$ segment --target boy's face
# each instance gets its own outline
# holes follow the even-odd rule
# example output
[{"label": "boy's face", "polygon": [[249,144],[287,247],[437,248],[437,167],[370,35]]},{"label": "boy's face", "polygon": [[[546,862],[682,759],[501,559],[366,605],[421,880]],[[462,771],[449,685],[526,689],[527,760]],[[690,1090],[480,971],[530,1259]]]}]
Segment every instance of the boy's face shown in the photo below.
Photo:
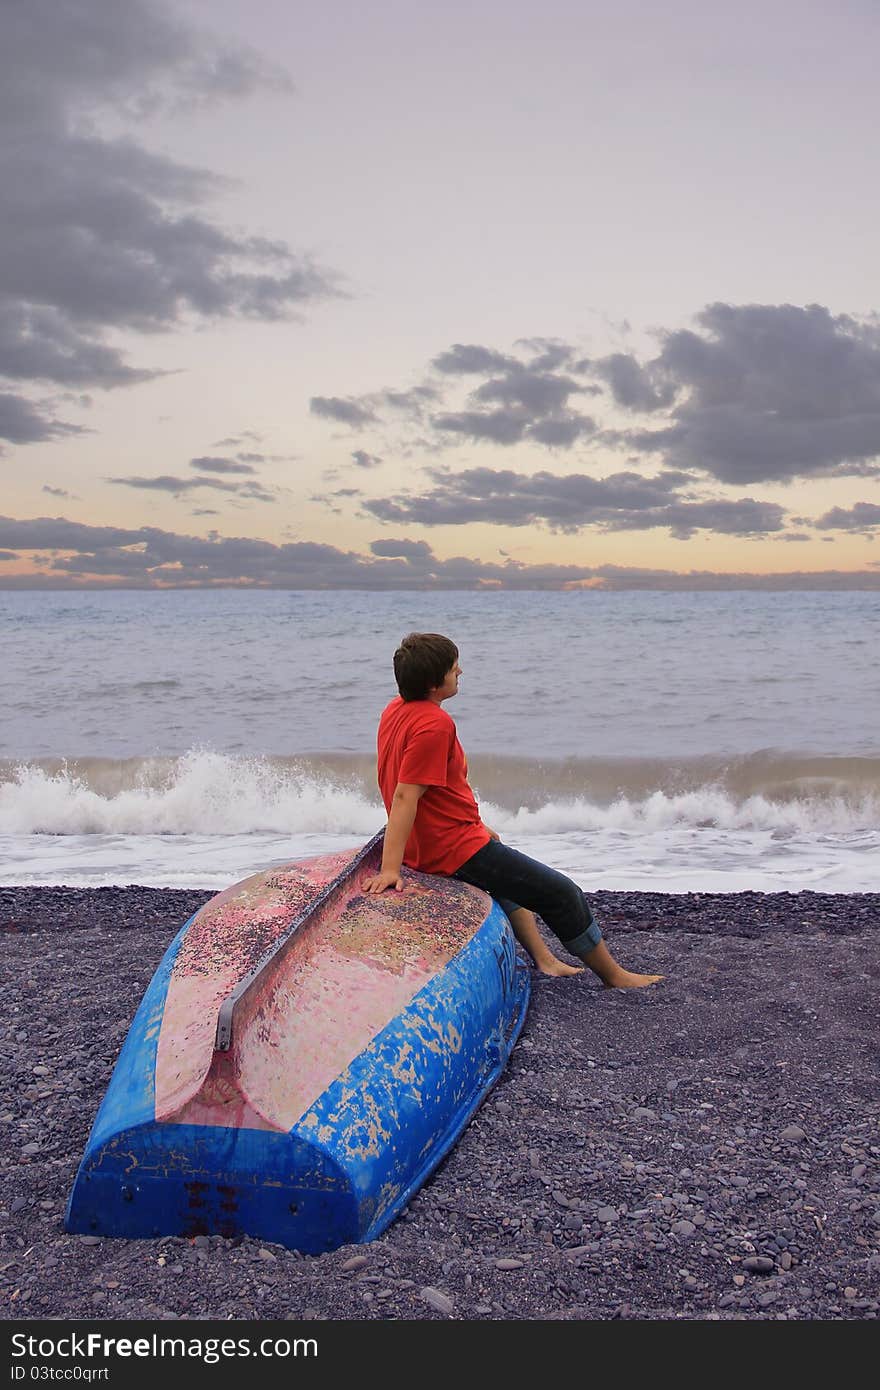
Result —
[{"label": "boy's face", "polygon": [[437,703],[452,697],[457,694],[459,677],[463,673],[457,661],[454,666],[448,671],[442,684],[431,691],[429,697]]}]

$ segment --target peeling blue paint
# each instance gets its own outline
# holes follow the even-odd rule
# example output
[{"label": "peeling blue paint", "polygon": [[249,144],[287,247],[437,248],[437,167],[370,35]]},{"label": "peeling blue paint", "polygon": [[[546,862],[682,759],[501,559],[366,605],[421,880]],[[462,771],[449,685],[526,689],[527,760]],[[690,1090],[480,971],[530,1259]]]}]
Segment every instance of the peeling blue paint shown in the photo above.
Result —
[{"label": "peeling blue paint", "polygon": [[500,1075],[525,1018],[530,988],[528,968],[518,960],[509,923],[501,909],[495,903],[469,943],[432,978],[333,1082],[287,1134],[253,1129],[154,1122],[154,1081],[158,1031],[174,961],[188,922],[168,949],[136,1015],[88,1141],[66,1212],[67,1230],[122,1237],[202,1234],[249,1235],[312,1253],[373,1239],[387,1227],[456,1142],[471,1116]]}]

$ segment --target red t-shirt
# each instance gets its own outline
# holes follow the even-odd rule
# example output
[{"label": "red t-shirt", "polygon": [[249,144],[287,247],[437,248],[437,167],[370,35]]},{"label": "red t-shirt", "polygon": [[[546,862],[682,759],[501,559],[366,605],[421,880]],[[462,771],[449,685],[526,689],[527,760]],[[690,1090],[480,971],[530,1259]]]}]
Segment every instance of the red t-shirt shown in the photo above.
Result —
[{"label": "red t-shirt", "polygon": [[428,788],[420,798],[412,832],[406,844],[403,862],[411,868],[430,873],[451,874],[492,838],[481,821],[476,801],[467,780],[467,764],[452,718],[437,704],[429,700],[406,702],[398,695],[382,712],[378,732],[378,783],[388,812],[398,783],[417,784]]}]

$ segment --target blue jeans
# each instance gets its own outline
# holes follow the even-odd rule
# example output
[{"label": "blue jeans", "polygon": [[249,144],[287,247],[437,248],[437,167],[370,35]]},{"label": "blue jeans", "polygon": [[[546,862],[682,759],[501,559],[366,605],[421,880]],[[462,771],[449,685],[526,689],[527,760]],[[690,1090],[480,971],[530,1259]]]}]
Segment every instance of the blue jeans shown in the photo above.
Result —
[{"label": "blue jeans", "polygon": [[496,840],[491,840],[450,875],[487,891],[508,915],[520,905],[538,914],[570,953],[580,955],[587,953],[600,943],[602,935],[582,890],[567,876]]}]

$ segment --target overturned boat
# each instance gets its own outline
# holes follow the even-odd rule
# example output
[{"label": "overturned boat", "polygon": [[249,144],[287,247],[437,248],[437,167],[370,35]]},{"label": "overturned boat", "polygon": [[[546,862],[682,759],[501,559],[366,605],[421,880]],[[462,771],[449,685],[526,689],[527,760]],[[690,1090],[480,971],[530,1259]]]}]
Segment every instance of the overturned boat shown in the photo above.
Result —
[{"label": "overturned boat", "polygon": [[67,1207],[66,1228],[72,1232],[124,1237],[204,1234],[251,1235],[311,1254],[372,1239],[385,1229],[447,1153],[501,1072],[524,1020],[529,996],[529,970],[517,956],[508,918],[486,893],[461,882],[404,870],[404,891],[365,895],[360,881],[380,868],[382,833],[360,850],[297,861],[247,878],[208,901],[184,926],[167,950],[133,1020],[91,1132]]}]

